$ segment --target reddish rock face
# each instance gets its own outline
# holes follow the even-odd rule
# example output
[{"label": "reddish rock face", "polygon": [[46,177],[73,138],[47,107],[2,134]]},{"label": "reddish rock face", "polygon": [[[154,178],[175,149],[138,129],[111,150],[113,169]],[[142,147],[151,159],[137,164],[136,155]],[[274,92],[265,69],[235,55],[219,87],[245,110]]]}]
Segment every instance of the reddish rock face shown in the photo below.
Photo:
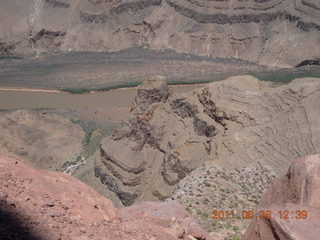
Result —
[{"label": "reddish rock face", "polygon": [[269,210],[273,213],[271,219],[266,219],[254,218],[244,236],[243,240],[287,240],[291,239],[300,240],[319,239],[320,233],[320,154],[299,159],[293,162],[285,175],[276,179],[269,190],[264,194],[260,210]]},{"label": "reddish rock face", "polygon": [[292,163],[287,172],[284,176],[277,178],[273,183],[271,187],[264,195],[262,201],[262,206],[268,206],[274,203],[290,203],[301,204],[312,207],[320,208],[320,155],[315,155],[302,158],[297,160]]},{"label": "reddish rock face", "polygon": [[44,239],[48,240],[65,239],[109,239],[139,239],[143,240],[158,239],[168,240],[181,239],[209,239],[208,235],[204,232],[194,220],[181,206],[176,203],[141,203],[125,209],[118,210],[112,205],[111,201],[98,194],[95,190],[74,178],[63,173],[38,170],[19,160],[0,155],[0,239]]},{"label": "reddish rock face", "polygon": [[[320,233],[320,225],[319,223],[320,213],[319,209],[308,207],[304,205],[300,205],[289,203],[279,205],[275,204],[271,205],[267,208],[263,208],[266,210],[271,210],[274,216],[270,219],[254,219],[251,223],[248,229],[243,238],[243,240],[310,240],[314,240],[319,239]],[[298,216],[297,212],[305,211],[309,214],[306,219],[296,219]],[[285,210],[289,211],[288,219],[284,218],[283,214],[281,218],[278,211],[284,212]]]}]

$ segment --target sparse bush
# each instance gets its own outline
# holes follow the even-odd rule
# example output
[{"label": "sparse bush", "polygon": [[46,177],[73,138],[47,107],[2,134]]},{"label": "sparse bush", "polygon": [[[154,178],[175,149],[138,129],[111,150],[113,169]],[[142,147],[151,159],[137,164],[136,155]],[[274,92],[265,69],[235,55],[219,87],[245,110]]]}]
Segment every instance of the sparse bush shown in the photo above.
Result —
[{"label": "sparse bush", "polygon": [[208,213],[204,212],[203,213],[202,215],[205,217],[209,217]]},{"label": "sparse bush", "polygon": [[233,231],[237,232],[238,231],[241,229],[237,226],[233,226]]}]

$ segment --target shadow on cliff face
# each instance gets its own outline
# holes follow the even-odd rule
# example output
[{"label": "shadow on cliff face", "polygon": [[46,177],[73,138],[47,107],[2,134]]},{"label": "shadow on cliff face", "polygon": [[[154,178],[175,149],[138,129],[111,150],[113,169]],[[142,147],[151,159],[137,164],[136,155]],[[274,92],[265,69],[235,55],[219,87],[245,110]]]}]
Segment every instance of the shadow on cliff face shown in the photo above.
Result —
[{"label": "shadow on cliff face", "polygon": [[4,200],[0,199],[0,239],[3,240],[42,240],[40,237],[35,235],[28,227],[23,220],[27,220],[28,218],[27,216],[23,216],[15,207],[15,203],[8,203]]}]

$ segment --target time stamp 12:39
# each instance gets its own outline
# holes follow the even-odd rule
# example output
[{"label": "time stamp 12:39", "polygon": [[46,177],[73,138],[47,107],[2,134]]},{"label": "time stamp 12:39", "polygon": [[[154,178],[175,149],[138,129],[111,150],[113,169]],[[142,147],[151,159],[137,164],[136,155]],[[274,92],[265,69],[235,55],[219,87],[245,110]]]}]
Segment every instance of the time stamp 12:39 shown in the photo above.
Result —
[{"label": "time stamp 12:39", "polygon": [[307,210],[302,210],[304,209],[291,211],[289,210],[269,210],[263,209],[265,210],[244,210],[240,211],[228,210],[216,210],[212,211],[211,219],[272,219],[274,218],[287,220],[292,219],[300,220],[307,219],[308,215],[308,214]]}]

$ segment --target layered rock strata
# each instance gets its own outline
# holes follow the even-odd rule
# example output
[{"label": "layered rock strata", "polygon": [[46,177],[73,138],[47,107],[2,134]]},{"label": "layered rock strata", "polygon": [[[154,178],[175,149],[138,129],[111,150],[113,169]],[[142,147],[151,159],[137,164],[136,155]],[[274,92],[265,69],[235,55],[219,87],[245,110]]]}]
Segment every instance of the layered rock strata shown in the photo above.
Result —
[{"label": "layered rock strata", "polygon": [[198,0],[114,0],[110,1],[80,0],[71,1],[67,0],[28,0],[23,2],[15,0],[5,0],[1,2],[0,47],[0,55],[6,55],[39,53],[45,51],[115,51],[136,46],[160,50],[173,49],[177,51],[207,56],[230,58],[238,58],[267,65],[283,67],[296,66],[303,61],[319,59],[320,55],[319,45],[320,17],[319,19],[320,7],[318,0],[305,0],[301,1],[289,0],[233,0],[220,1]]},{"label": "layered rock strata", "polygon": [[162,200],[168,197],[175,189],[177,183],[194,169],[204,164],[211,164],[227,168],[240,168],[250,163],[259,162],[263,165],[269,165],[278,173],[285,171],[293,159],[316,153],[320,146],[319,131],[319,121],[320,84],[319,79],[298,79],[286,85],[276,86],[270,83],[263,82],[249,76],[233,77],[220,82],[215,82],[190,94],[172,94],[164,79],[159,77],[149,81],[138,89],[138,93],[131,110],[131,115],[122,128],[116,131],[111,137],[103,139],[99,150],[95,155],[95,174],[107,188],[115,193],[124,205],[129,205],[136,201],[146,200]]}]

